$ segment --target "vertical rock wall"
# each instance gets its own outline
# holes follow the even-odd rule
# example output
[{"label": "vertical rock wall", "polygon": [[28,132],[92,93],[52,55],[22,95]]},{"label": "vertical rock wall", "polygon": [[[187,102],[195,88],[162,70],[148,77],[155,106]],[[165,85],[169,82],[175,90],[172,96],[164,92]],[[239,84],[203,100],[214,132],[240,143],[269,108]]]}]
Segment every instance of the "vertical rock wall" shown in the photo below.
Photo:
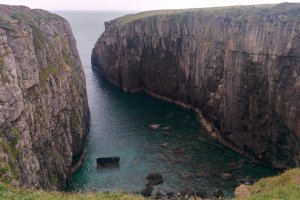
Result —
[{"label": "vertical rock wall", "polygon": [[84,155],[89,118],[84,74],[80,59],[77,51],[76,42],[73,36],[70,26],[67,21],[58,16],[42,10],[32,10],[26,7],[0,5],[0,177],[1,181],[9,182],[15,185],[21,185],[27,187],[44,188],[48,189],[63,188],[71,173],[77,166]]},{"label": "vertical rock wall", "polygon": [[200,111],[204,124],[210,132],[218,137],[222,143],[241,153],[270,166],[281,168],[300,166],[300,4],[281,4],[275,5],[183,10],[171,11],[155,11],[126,16],[106,23],[106,29],[95,45],[92,55],[92,65],[110,80],[130,92],[144,90],[149,93],[174,102],[184,104]]}]

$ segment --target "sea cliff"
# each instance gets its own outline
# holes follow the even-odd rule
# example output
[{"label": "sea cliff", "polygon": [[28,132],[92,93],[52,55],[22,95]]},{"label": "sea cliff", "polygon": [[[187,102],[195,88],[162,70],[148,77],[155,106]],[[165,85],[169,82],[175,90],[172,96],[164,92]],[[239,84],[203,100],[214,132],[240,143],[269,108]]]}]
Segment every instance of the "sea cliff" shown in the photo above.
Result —
[{"label": "sea cliff", "polygon": [[84,155],[89,121],[89,114],[85,84],[85,78],[76,45],[69,23],[64,19],[54,14],[41,10],[32,10],[23,6],[16,6],[0,5],[0,181],[9,183],[13,185],[31,188],[60,189],[64,187],[73,171],[78,167]]},{"label": "sea cliff", "polygon": [[203,124],[211,134],[218,138],[222,143],[239,152],[261,163],[277,168],[286,168],[300,166],[300,26],[300,4],[293,4],[285,3],[276,5],[248,6],[217,8],[178,10],[166,10],[145,12],[133,15],[128,15],[105,23],[105,31],[98,40],[93,50],[91,59],[93,67],[100,72],[108,79],[128,92],[134,92],[143,90],[155,96],[186,106],[199,112]]}]

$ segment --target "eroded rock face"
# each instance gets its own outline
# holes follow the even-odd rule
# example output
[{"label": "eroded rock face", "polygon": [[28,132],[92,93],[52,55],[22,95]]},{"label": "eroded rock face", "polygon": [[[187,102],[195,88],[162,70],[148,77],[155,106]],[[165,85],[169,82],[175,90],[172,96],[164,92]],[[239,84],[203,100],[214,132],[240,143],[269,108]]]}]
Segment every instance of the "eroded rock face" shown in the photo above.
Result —
[{"label": "eroded rock face", "polygon": [[21,186],[50,189],[63,188],[71,173],[75,169],[84,155],[89,117],[85,85],[85,79],[80,59],[77,51],[76,42],[73,36],[70,26],[67,21],[58,16],[42,10],[31,10],[26,7],[0,5],[0,134],[0,176],[2,181],[6,181]]},{"label": "eroded rock face", "polygon": [[265,164],[278,168],[300,166],[300,26],[300,4],[280,4],[258,7],[241,7],[172,11],[158,11],[126,16],[106,23],[106,29],[97,42],[92,52],[92,65],[110,80],[127,91],[133,92],[143,90],[151,94],[171,101],[189,106],[200,111],[204,124],[213,135],[219,138],[222,143]]}]

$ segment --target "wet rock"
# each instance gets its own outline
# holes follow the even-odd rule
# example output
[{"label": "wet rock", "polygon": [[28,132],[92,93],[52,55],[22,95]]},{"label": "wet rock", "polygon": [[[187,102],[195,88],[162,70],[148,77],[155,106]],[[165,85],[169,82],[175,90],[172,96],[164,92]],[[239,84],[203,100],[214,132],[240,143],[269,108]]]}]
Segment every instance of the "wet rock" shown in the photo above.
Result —
[{"label": "wet rock", "polygon": [[223,191],[222,191],[218,189],[213,192],[213,196],[217,198],[223,198],[224,196],[224,195]]},{"label": "wet rock", "polygon": [[171,132],[167,131],[163,131],[162,134],[166,136],[171,136],[173,134]]},{"label": "wet rock", "polygon": [[182,146],[177,146],[173,148],[173,152],[176,154],[181,154],[185,152],[186,151],[184,147]]},{"label": "wet rock", "polygon": [[251,186],[243,185],[243,184],[239,186],[235,189],[234,194],[234,196],[237,198],[245,198],[249,196],[250,196],[252,187]]},{"label": "wet rock", "polygon": [[238,164],[235,162],[230,162],[226,164],[227,167],[232,168],[236,166]]},{"label": "wet rock", "polygon": [[161,130],[168,132],[171,132],[172,131],[171,127],[167,126],[165,127],[161,127]]},{"label": "wet rock", "polygon": [[183,179],[190,179],[195,175],[193,173],[189,172],[184,172],[180,173],[180,178]]},{"label": "wet rock", "polygon": [[232,174],[228,173],[222,173],[221,176],[222,179],[227,180],[228,180],[232,178]]},{"label": "wet rock", "polygon": [[239,184],[244,185],[251,185],[255,182],[254,181],[253,179],[249,177],[244,177],[246,178],[239,179]]},{"label": "wet rock", "polygon": [[153,124],[149,125],[150,130],[158,130],[160,128],[160,124]]},{"label": "wet rock", "polygon": [[163,178],[161,174],[159,173],[153,173],[149,174],[146,178],[148,180],[148,184],[146,185],[155,185],[159,184],[163,182]]},{"label": "wet rock", "polygon": [[101,158],[97,158],[97,166],[100,167],[111,167],[119,165],[120,157],[103,157]]},{"label": "wet rock", "polygon": [[146,197],[148,197],[152,195],[153,190],[153,186],[147,185],[149,186],[147,186],[143,189],[141,190],[141,194]]},{"label": "wet rock", "polygon": [[201,178],[206,176],[206,173],[202,171],[198,171],[196,174],[197,177],[200,178]]}]

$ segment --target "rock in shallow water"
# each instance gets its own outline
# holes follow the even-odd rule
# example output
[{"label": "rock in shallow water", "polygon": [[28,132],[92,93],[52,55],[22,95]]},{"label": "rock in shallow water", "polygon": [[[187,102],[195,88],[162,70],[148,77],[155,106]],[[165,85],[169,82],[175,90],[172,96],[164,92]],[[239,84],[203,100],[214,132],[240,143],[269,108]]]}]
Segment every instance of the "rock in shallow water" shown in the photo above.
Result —
[{"label": "rock in shallow water", "polygon": [[163,183],[163,178],[161,174],[159,173],[153,173],[149,174],[146,178],[148,180],[148,184],[146,185],[156,185],[162,183]]},{"label": "rock in shallow water", "polygon": [[150,130],[158,130],[160,128],[160,124],[153,124],[149,125]]}]

